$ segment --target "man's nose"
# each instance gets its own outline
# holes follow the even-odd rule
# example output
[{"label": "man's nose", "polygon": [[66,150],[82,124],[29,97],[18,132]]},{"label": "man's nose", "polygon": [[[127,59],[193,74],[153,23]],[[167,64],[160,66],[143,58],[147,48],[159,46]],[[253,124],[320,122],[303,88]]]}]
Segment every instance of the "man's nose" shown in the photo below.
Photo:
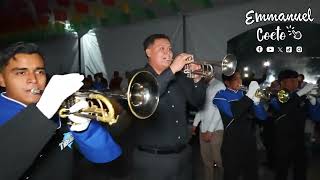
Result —
[{"label": "man's nose", "polygon": [[165,54],[169,54],[173,52],[169,49],[167,49],[163,52],[165,52]]},{"label": "man's nose", "polygon": [[32,83],[36,83],[37,81],[37,77],[35,73],[29,73],[28,76],[28,82]]}]

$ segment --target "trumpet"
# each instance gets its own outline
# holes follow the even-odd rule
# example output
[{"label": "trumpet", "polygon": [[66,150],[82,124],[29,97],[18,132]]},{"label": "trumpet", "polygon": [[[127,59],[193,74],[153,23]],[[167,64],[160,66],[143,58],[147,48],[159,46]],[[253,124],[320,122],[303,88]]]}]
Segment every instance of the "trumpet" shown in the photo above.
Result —
[{"label": "trumpet", "polygon": [[[77,116],[84,117],[107,123],[111,125],[117,122],[119,118],[119,112],[116,111],[121,103],[117,102],[121,100],[126,100],[129,108],[132,114],[139,119],[145,119],[151,116],[155,111],[158,105],[159,101],[159,86],[157,81],[155,77],[150,72],[146,71],[138,71],[132,78],[129,83],[126,93],[117,93],[103,92],[91,90],[85,91],[77,91],[63,102],[59,110],[59,115],[61,118],[65,118],[72,114]],[[70,112],[69,108],[80,100],[84,100],[88,102],[89,107],[81,109],[77,112]],[[37,94],[41,94],[42,90],[35,89],[30,92]]]},{"label": "trumpet", "polygon": [[[257,89],[254,95],[256,97],[266,100],[270,100],[272,92],[269,89],[265,88],[259,88],[261,89]],[[240,86],[240,90],[247,92],[248,91],[248,87],[244,86]]]},{"label": "trumpet", "polygon": [[[227,76],[231,76],[235,72],[237,64],[237,61],[235,56],[231,54],[227,54],[223,59],[222,61],[218,62],[209,63],[205,61],[195,61],[189,64],[186,64],[183,69],[183,71],[187,76],[189,78],[194,78],[195,75],[199,75],[202,77],[209,77],[214,75],[214,66],[221,67],[222,69],[222,73]],[[193,64],[200,65],[200,69],[196,70],[192,70],[191,68],[191,64]]]},{"label": "trumpet", "polygon": [[[278,91],[277,95],[278,95],[279,102],[283,103],[287,103],[285,102],[289,101],[290,97],[290,92],[287,92],[289,91],[283,89],[283,90]],[[317,87],[314,89],[310,91],[305,95],[307,96],[311,96],[316,98],[320,97],[320,85],[318,84],[317,83]]]},{"label": "trumpet", "polygon": [[[271,89],[267,88],[259,88],[261,89],[257,89],[257,91],[255,93],[255,97],[257,97],[265,100],[268,101],[270,100],[273,93],[272,93]],[[288,101],[289,99],[289,94],[288,92],[284,90],[281,90],[279,91],[274,95],[278,98],[279,102],[284,103]],[[246,92],[248,91],[248,88],[244,86],[242,86],[241,85],[240,90],[242,90]]]}]

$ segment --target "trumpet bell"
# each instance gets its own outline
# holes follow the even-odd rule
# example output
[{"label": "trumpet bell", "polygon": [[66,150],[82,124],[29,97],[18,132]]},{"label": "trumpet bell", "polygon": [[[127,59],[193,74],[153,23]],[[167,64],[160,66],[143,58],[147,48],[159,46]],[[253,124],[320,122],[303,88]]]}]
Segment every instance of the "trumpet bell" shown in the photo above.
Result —
[{"label": "trumpet bell", "polygon": [[127,94],[127,99],[130,110],[131,111],[133,115],[140,119],[145,119],[149,117],[153,114],[157,107],[159,102],[159,88],[158,83],[155,77],[150,72],[146,71],[141,71],[137,73],[136,73],[130,81],[129,84]]},{"label": "trumpet bell", "polygon": [[270,91],[267,89],[259,89],[255,92],[255,96],[265,100],[270,100],[271,96],[271,91]]},{"label": "trumpet bell", "polygon": [[[119,117],[121,106],[119,103],[121,99],[126,99],[130,109],[131,113],[135,116],[140,119],[145,119],[151,116],[157,108],[159,100],[159,91],[158,84],[156,79],[150,72],[144,71],[140,71],[134,75],[130,81],[127,93],[115,93],[94,91],[90,90],[86,91],[79,91],[70,96],[68,99],[63,102],[62,107],[59,111],[59,115],[61,118],[65,118],[72,114],[77,116],[84,117],[107,123],[111,125],[117,122]],[[80,110],[76,112],[70,112],[69,108],[81,100],[88,101],[89,107]]]},{"label": "trumpet bell", "polygon": [[289,92],[288,92],[285,90],[281,90],[277,92],[277,95],[279,102],[284,103],[286,103],[289,99],[290,97]]},{"label": "trumpet bell", "polygon": [[223,74],[227,76],[231,76],[235,72],[237,65],[237,61],[236,57],[232,54],[227,54],[223,59],[221,63],[222,73]]},{"label": "trumpet bell", "polygon": [[231,76],[235,72],[237,65],[237,61],[235,56],[231,54],[227,54],[223,59],[222,61],[217,62],[209,63],[206,61],[195,61],[190,64],[194,64],[200,65],[201,69],[192,71],[189,64],[186,64],[183,70],[183,71],[187,76],[188,78],[192,78],[196,77],[193,75],[199,75],[202,77],[210,77],[214,75],[214,66],[221,67],[222,74],[226,75],[227,76]]}]

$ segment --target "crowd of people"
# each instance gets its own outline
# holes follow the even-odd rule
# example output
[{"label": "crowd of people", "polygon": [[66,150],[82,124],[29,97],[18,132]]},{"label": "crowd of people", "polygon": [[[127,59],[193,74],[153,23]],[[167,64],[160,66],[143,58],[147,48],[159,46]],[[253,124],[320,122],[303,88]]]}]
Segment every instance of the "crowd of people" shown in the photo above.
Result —
[{"label": "crowd of people", "polygon": [[[156,78],[159,89],[159,103],[154,113],[148,119],[133,122],[134,141],[129,149],[133,163],[125,163],[132,167],[127,177],[134,180],[185,180],[193,178],[192,148],[189,143],[191,132],[194,136],[200,123],[199,134],[201,157],[204,167],[204,180],[259,180],[256,125],[263,126],[262,138],[267,151],[267,160],[275,175],[274,180],[287,180],[290,167],[293,167],[293,177],[297,180],[306,180],[307,158],[305,144],[305,123],[307,119],[320,123],[319,85],[304,82],[304,76],[293,70],[285,69],[279,72],[277,80],[271,83],[271,99],[265,100],[255,93],[260,89],[259,83],[254,78],[247,82],[248,89],[244,92],[241,72],[237,70],[230,76],[222,74],[221,81],[212,76],[206,77],[196,74],[189,79],[183,71],[185,64],[191,64],[190,71],[196,71],[202,67],[194,62],[193,54],[183,53],[174,56],[170,39],[166,34],[152,34],[143,41],[143,49],[147,58],[145,66],[125,75],[129,80],[136,71],[148,71]],[[94,74],[94,81],[91,75],[85,77],[77,73],[61,75],[53,75],[48,82],[45,69],[45,59],[35,44],[19,42],[1,51],[0,58],[0,85],[3,89],[0,98],[0,134],[2,145],[0,149],[1,170],[0,179],[99,179],[109,179],[114,169],[110,168],[116,163],[118,172],[124,166],[123,157],[128,150],[120,145],[105,126],[88,116],[78,116],[74,113],[90,105],[83,99],[70,106],[67,121],[61,119],[57,114],[61,103],[77,90],[122,91],[121,86],[123,79],[118,71],[114,71],[110,84],[101,72]],[[197,112],[190,133],[188,113],[190,107]],[[289,99],[284,100],[279,94],[283,89]]]}]

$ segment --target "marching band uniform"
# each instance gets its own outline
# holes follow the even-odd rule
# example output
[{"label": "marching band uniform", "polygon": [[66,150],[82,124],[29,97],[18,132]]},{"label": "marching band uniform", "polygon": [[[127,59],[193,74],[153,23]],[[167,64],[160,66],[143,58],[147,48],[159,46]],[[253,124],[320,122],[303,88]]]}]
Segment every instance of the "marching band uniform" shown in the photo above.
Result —
[{"label": "marching band uniform", "polygon": [[291,164],[293,163],[294,179],[299,180],[306,180],[306,160],[305,137],[304,132],[306,119],[309,117],[313,120],[320,120],[320,104],[312,105],[310,103],[306,98],[306,96],[299,96],[294,92],[290,94],[290,99],[285,103],[280,103],[277,97],[272,98],[270,104],[270,109],[272,116],[274,127],[274,136],[273,143],[275,163],[276,173],[276,180],[286,180],[288,175],[288,170]]},{"label": "marching band uniform", "polygon": [[[35,105],[31,105],[27,106],[22,103],[7,97],[2,93],[0,97],[0,139],[1,143],[0,154],[1,168],[0,179],[6,179],[10,180],[21,179],[28,179],[51,180],[51,179],[68,180],[72,179],[72,174],[78,171],[72,168],[74,158],[84,158],[82,157],[74,157],[72,151],[74,148],[78,149],[87,161],[95,163],[107,163],[119,157],[121,153],[121,149],[113,140],[109,133],[97,121],[92,121],[86,131],[79,132],[68,132],[68,127],[52,120],[48,120]],[[72,150],[66,146],[70,146],[74,138],[76,146],[72,146]]]},{"label": "marching band uniform", "polygon": [[224,136],[221,150],[222,154],[222,161],[224,169],[224,180],[237,180],[242,175],[245,180],[258,180],[257,167],[257,159],[256,140],[254,127],[254,123],[251,118],[254,116],[261,120],[265,120],[267,116],[263,106],[260,104],[254,104],[252,100],[247,96],[245,96],[243,90],[234,90],[227,88],[226,90],[222,90],[218,92],[212,102],[217,105],[221,114],[224,126]]}]

